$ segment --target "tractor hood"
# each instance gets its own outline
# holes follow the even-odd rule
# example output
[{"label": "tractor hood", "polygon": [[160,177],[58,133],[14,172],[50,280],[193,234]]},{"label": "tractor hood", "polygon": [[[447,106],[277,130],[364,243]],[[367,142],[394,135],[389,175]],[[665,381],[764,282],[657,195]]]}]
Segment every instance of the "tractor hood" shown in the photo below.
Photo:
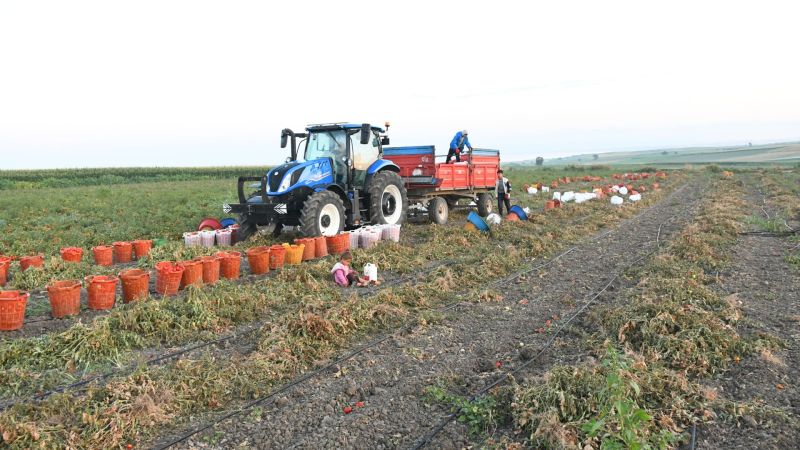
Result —
[{"label": "tractor hood", "polygon": [[298,187],[305,186],[313,189],[321,185],[326,186],[333,183],[333,178],[332,163],[330,158],[322,158],[314,160],[301,162],[295,161],[289,162],[271,169],[267,173],[267,195],[281,195]]}]

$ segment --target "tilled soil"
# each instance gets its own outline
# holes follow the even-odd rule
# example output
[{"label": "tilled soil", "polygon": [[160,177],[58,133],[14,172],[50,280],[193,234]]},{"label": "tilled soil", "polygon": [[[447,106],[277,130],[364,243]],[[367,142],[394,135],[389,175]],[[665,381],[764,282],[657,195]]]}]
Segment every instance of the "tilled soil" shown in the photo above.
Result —
[{"label": "tilled soil", "polygon": [[[502,283],[498,289],[504,298],[475,303],[466,302],[451,310],[437,323],[418,326],[410,332],[397,335],[317,377],[296,386],[282,395],[223,422],[177,446],[183,448],[410,448],[450,412],[445,407],[425,401],[425,389],[440,382],[461,387],[463,395],[473,393],[529,358],[547,342],[548,334],[536,332],[549,321],[556,326],[634,261],[655,249],[657,241],[668,240],[694,217],[706,179],[698,176],[667,196],[656,205],[621,223],[614,230],[587,239],[543,270],[512,283]],[[459,448],[468,445],[466,431],[461,425],[451,424],[433,440],[429,448]],[[348,415],[343,410],[345,406],[354,408]],[[496,280],[487,273],[487,283]]]},{"label": "tilled soil", "polygon": [[[744,319],[737,330],[743,336],[766,333],[780,339],[787,348],[749,357],[733,365],[713,381],[721,397],[727,400],[757,405],[754,412],[749,412],[737,420],[721,420],[714,424],[697,428],[697,449],[800,449],[800,333],[800,274],[784,259],[797,244],[784,237],[742,235],[733,249],[731,270],[723,276],[722,287],[727,295],[734,295],[740,300]],[[763,203],[755,194],[748,199],[753,208],[753,214],[761,214]],[[769,409],[779,414],[769,414]]]}]

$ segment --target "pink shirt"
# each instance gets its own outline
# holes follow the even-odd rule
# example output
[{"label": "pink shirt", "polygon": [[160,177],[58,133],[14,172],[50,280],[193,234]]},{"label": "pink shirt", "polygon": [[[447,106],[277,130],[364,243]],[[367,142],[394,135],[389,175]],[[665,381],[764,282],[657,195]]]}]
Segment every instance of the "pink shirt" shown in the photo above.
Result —
[{"label": "pink shirt", "polygon": [[331,271],[332,275],[333,273],[334,281],[339,285],[345,287],[349,286],[347,275],[354,272],[352,268],[341,263],[342,262],[337,262]]}]

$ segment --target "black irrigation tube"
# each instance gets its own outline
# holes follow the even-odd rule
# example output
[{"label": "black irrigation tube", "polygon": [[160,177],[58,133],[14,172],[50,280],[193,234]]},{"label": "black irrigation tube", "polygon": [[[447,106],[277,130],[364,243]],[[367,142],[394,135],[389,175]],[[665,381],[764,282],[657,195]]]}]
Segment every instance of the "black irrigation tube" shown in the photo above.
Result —
[{"label": "black irrigation tube", "polygon": [[[408,320],[398,327],[363,345],[343,355],[325,366],[308,373],[257,399],[251,401],[240,407],[202,426],[190,431],[167,443],[155,446],[156,450],[163,450],[183,442],[195,435],[207,430],[230,418],[240,414],[280,394],[321,374],[369,349],[378,345],[399,333],[409,330],[417,323],[418,315]],[[528,272],[546,267],[573,250],[578,246],[574,246],[565,251],[527,271]],[[462,293],[458,295],[459,300],[435,309],[440,312],[447,312],[463,304],[461,298],[468,293]],[[520,274],[512,274],[506,281],[518,277]],[[607,232],[595,238],[599,238],[608,234]],[[438,266],[431,269],[431,271],[440,268]]]},{"label": "black irrigation tube", "polygon": [[[229,418],[239,414],[285,391],[314,377],[340,363],[349,360],[366,350],[380,344],[399,332],[409,329],[415,322],[415,317],[394,330],[344,355],[326,366],[302,376],[267,395],[253,401],[200,428],[196,429],[165,445],[156,448],[160,449],[169,448]],[[195,350],[220,343],[236,337],[246,336],[260,329],[258,325],[242,333],[233,333],[215,340],[193,346],[148,360],[146,364],[151,365],[174,358]],[[122,372],[117,370],[86,379],[39,394],[27,398],[26,400],[40,400],[57,393],[84,386],[94,381],[107,379]],[[507,282],[530,272],[546,267],[577,248],[574,246],[543,263],[511,275],[500,281]],[[362,295],[367,295],[401,283],[413,279],[413,276],[406,276],[385,284]],[[424,273],[430,273],[444,266],[448,266],[460,261],[459,259],[451,259],[443,262],[429,269]],[[446,312],[458,306],[463,302],[458,301],[437,309],[441,312]],[[0,411],[21,402],[18,400],[0,405]],[[597,240],[611,233],[615,229],[611,229],[595,237],[591,240]],[[588,218],[588,215],[573,222],[580,223]],[[460,298],[467,293],[461,293]]]},{"label": "black irrigation tube", "polygon": [[[128,373],[136,368],[139,364],[134,364],[123,368],[114,370],[78,381],[68,385],[60,386],[44,392],[21,398],[11,399],[7,401],[0,403],[0,412],[16,404],[42,400],[54,394],[85,386],[94,381],[103,381],[113,376],[124,373]],[[172,352],[167,353],[150,359],[145,362],[145,365],[150,366],[169,360],[173,359],[195,350],[216,345],[235,338],[239,338],[248,336],[260,330],[261,326],[269,319],[267,318],[250,325],[250,329],[243,331],[234,331],[229,334],[213,340],[201,343]],[[401,277],[396,283],[387,283],[362,294],[365,296],[379,292],[386,288],[404,281]],[[435,270],[444,265],[450,265],[458,261],[452,260],[431,268],[427,272]],[[267,278],[263,276],[259,276],[251,281],[254,282]],[[167,297],[172,300],[175,297]],[[241,280],[249,282],[250,280]]]},{"label": "black irrigation tube", "polygon": [[779,232],[761,231],[750,231],[740,232],[737,234],[746,236],[769,237],[786,237],[794,235],[800,234],[800,230],[794,230],[790,231]]},{"label": "black irrigation tube", "polygon": [[[765,237],[786,237],[800,234],[800,230],[790,227],[784,218],[784,224],[788,231],[772,231],[760,230],[739,232],[738,235]],[[750,188],[758,193],[761,197],[762,203],[761,209],[767,220],[773,220],[766,208],[767,206],[767,200],[768,198],[759,185],[755,185]],[[775,217],[776,221],[779,218],[776,212]]]},{"label": "black irrigation tube", "polygon": [[[659,250],[660,244],[655,249],[645,253],[624,268],[620,270],[596,293],[558,328],[536,354],[519,366],[510,371],[504,373],[497,379],[493,382],[485,386],[469,398],[469,403],[471,403],[479,397],[484,395],[495,387],[503,383],[529,366],[548,350],[560,333],[575,319],[580,315],[616,281],[624,273],[644,259],[650,257]],[[416,441],[415,445],[411,448],[414,450],[419,450],[427,445],[454,419],[458,416],[463,407],[459,407],[440,421],[434,429]],[[659,226],[657,238],[660,235],[663,223]]]},{"label": "black irrigation tube", "polygon": [[[667,221],[662,222],[659,226],[655,241],[656,243],[656,248],[644,254],[638,258],[632,263],[616,273],[607,284],[590,299],[564,323],[563,323],[542,347],[536,355],[513,370],[506,372],[493,382],[486,386],[470,397],[469,402],[471,403],[481,396],[523,370],[539,358],[554,343],[555,339],[565,327],[584,311],[619,278],[621,274],[629,270],[639,262],[657,253],[660,248],[660,241],[661,229],[665,223],[675,217],[673,214]],[[459,407],[453,412],[444,418],[433,430],[422,437],[421,440],[417,440],[412,449],[418,450],[424,447],[449,424],[452,420],[456,418],[463,408]],[[695,449],[696,424],[693,424],[691,450]]]},{"label": "black irrigation tube", "polygon": [[[113,376],[129,372],[135,369],[138,365],[130,365],[124,368],[114,370],[77,381],[71,384],[57,387],[44,392],[20,398],[12,398],[0,403],[0,412],[16,404],[42,400],[52,395],[85,386],[94,381],[104,381]],[[146,361],[145,365],[150,366],[176,358],[192,351],[222,343],[236,337],[245,337],[259,330],[265,321],[262,320],[256,323],[251,329],[241,332],[236,331],[216,339],[164,354]],[[358,293],[363,297],[380,292],[385,289],[408,281],[412,281],[419,271],[409,275],[403,276],[374,288]],[[423,270],[422,273],[428,274],[440,268],[449,266],[461,261],[461,259],[455,258],[438,262],[435,266]],[[274,271],[264,276],[252,276],[236,280],[237,284],[250,284],[270,277]],[[543,264],[523,272],[527,273],[549,264],[575,249],[574,247]],[[27,322],[25,324],[56,320],[60,320],[49,317],[43,317],[39,320]],[[609,230],[594,238],[599,239],[614,230]],[[156,300],[165,299],[174,299],[174,296],[162,296]],[[517,278],[522,273],[518,273],[507,279]],[[151,289],[150,294],[156,293]],[[183,292],[179,298],[185,296]]]},{"label": "black irrigation tube", "polygon": [[[17,404],[33,401],[40,401],[52,395],[85,386],[94,381],[103,381],[113,376],[133,371],[140,364],[132,364],[122,368],[109,371],[105,373],[86,378],[68,385],[60,386],[44,392],[20,398],[13,398],[0,404],[0,412]],[[150,366],[175,358],[195,350],[219,344],[237,337],[239,338],[247,336],[259,330],[264,321],[252,325],[251,329],[240,331],[236,331],[211,341],[200,343],[148,359],[144,364]]]},{"label": "black irrigation tube", "polygon": [[[44,392],[21,398],[10,399],[0,404],[0,412],[19,403],[25,403],[31,401],[40,401],[52,395],[85,386],[94,381],[104,381],[113,376],[132,371],[139,365],[137,364],[114,370],[77,381],[68,385],[60,386]],[[251,326],[249,330],[239,332],[235,331],[229,334],[213,340],[201,343],[172,352],[164,354],[146,361],[145,365],[150,366],[173,359],[195,350],[216,345],[234,338],[246,337],[258,331],[266,320],[262,320]],[[402,277],[367,291],[359,292],[364,297],[380,292],[389,287],[413,280],[414,276],[420,273],[416,273]],[[422,273],[430,273],[440,268],[452,265],[460,261],[459,259],[451,259],[440,262],[435,266],[422,271]],[[238,284],[247,284],[265,279],[270,275],[265,276],[254,276],[249,279],[240,279]],[[567,253],[559,255],[548,263],[553,262],[575,248],[571,248]],[[171,296],[162,296],[161,298],[175,299]],[[57,320],[50,318],[45,318],[40,321]]]},{"label": "black irrigation tube", "polygon": [[[378,345],[398,333],[413,327],[418,317],[414,317],[396,328],[369,342],[347,353],[328,364],[304,375],[259,398],[255,399],[236,409],[202,426],[181,435],[177,438],[166,443],[155,446],[155,450],[165,450],[185,441],[193,436],[209,429],[230,418],[238,415],[270,399],[331,369],[335,366],[350,359],[367,350]],[[518,278],[523,275],[548,266],[576,249],[579,245],[574,245],[545,262],[515,273],[503,278],[498,282],[507,282]],[[613,277],[609,283],[588,302],[574,315],[563,324],[551,338],[547,346],[551,345],[558,333],[595,299],[610,287],[623,271],[628,269],[640,261],[656,252],[658,248],[643,255],[628,267]],[[435,309],[441,312],[445,312],[453,309],[462,304],[462,300],[459,300]],[[616,230],[610,229],[600,234],[592,237],[592,241],[600,239]],[[524,366],[515,370],[520,370],[532,362],[544,352],[545,348],[532,358]],[[465,292],[456,296],[460,299],[469,293]],[[658,229],[657,240],[661,233],[662,223]],[[441,267],[440,265],[430,269],[428,273]],[[495,385],[505,380],[501,378]],[[443,428],[448,423],[444,423]]]}]

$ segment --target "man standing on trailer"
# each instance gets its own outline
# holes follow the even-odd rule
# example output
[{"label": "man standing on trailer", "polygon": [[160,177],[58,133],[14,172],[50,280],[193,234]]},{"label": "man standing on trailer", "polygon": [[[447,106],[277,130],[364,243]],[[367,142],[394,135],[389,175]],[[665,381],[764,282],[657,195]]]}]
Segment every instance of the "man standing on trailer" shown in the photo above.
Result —
[{"label": "man standing on trailer", "polygon": [[503,176],[503,171],[498,169],[497,174],[496,189],[495,189],[498,201],[498,214],[503,217],[503,205],[505,205],[506,213],[510,213],[510,196],[511,188],[509,180]]},{"label": "man standing on trailer", "polygon": [[468,130],[461,130],[463,131],[458,131],[450,143],[450,147],[446,159],[446,163],[450,163],[452,157],[455,156],[456,162],[461,162],[460,154],[464,151],[464,147],[468,147],[471,152],[473,149],[468,139]]}]

